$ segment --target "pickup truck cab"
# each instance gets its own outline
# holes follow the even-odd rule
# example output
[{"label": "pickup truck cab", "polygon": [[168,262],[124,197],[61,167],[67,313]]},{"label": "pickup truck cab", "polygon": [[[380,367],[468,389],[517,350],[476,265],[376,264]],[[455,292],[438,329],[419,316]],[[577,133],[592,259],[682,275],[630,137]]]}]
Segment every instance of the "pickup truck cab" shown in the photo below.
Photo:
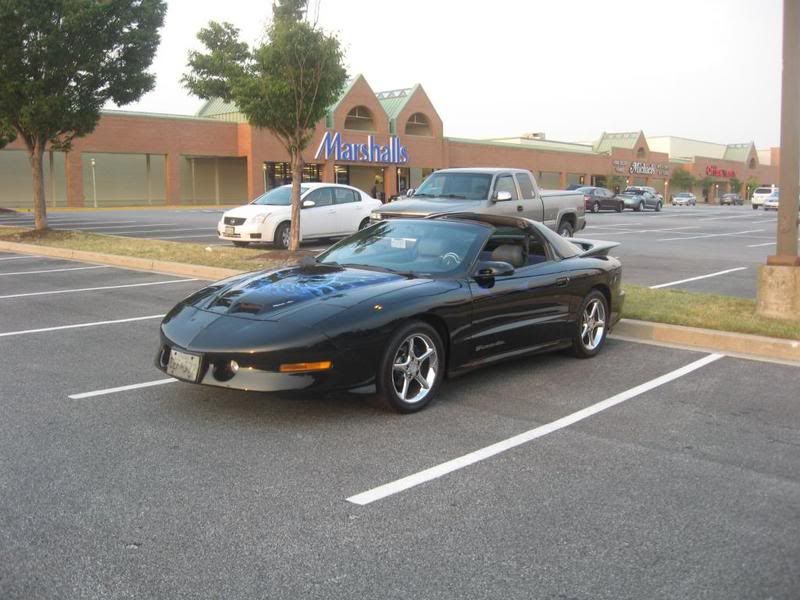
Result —
[{"label": "pickup truck cab", "polygon": [[371,218],[373,222],[393,218],[407,218],[422,217],[437,213],[466,212],[523,217],[542,223],[563,236],[569,237],[586,226],[583,194],[566,191],[550,191],[540,190],[532,173],[524,169],[501,168],[453,168],[435,171],[415,190],[408,190],[406,197],[379,207],[372,212]]}]

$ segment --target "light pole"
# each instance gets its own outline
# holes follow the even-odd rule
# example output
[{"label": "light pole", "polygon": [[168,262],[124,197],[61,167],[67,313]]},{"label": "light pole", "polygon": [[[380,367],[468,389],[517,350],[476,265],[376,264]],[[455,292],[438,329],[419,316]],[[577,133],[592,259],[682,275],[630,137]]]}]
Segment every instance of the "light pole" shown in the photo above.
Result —
[{"label": "light pole", "polygon": [[96,183],[96,179],[95,168],[96,162],[95,158],[91,158],[92,179],[93,195],[93,202],[94,208],[98,208],[97,202]]},{"label": "light pole", "polygon": [[265,194],[267,191],[267,167],[266,163],[262,163],[262,170],[263,176],[264,190]]}]

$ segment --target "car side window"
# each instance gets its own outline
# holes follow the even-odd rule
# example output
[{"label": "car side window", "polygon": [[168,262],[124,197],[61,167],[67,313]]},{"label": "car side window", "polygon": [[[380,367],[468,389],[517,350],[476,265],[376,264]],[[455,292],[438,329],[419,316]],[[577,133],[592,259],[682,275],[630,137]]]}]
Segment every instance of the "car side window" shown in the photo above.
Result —
[{"label": "car side window", "polygon": [[335,202],[336,205],[342,204],[351,203],[359,201],[360,199],[355,191],[345,188],[332,188],[333,190]]},{"label": "car side window", "polygon": [[534,199],[534,190],[529,175],[522,173],[517,173],[515,176],[521,192],[523,199]]},{"label": "car side window", "polygon": [[517,269],[522,269],[552,260],[551,255],[543,239],[536,235],[523,233],[513,228],[498,227],[486,243],[480,256],[481,261],[499,261],[508,262]]},{"label": "car side window", "polygon": [[333,199],[331,194],[332,188],[328,187],[324,187],[311,191],[303,200],[312,200],[315,204],[316,207],[325,206],[333,205]]},{"label": "car side window", "polygon": [[512,200],[519,200],[516,188],[514,184],[513,178],[509,175],[502,175],[497,178],[495,185],[495,192],[510,192]]}]

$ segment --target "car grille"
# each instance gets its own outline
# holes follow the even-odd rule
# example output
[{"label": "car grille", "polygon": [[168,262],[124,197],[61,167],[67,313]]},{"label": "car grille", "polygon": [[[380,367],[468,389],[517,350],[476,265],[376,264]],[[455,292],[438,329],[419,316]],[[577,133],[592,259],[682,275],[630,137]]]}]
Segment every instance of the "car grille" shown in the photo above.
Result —
[{"label": "car grille", "polygon": [[245,224],[246,218],[224,217],[224,224],[227,225],[237,226]]}]

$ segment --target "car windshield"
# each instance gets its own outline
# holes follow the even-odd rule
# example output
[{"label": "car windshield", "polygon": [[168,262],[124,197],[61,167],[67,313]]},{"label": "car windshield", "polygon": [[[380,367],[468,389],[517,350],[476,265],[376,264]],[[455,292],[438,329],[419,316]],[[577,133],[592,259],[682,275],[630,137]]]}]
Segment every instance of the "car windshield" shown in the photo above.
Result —
[{"label": "car windshield", "polygon": [[686,192],[682,192],[677,194],[677,197],[684,198],[684,197],[686,198],[690,197],[690,194]]},{"label": "car windshield", "polygon": [[472,265],[480,248],[488,237],[492,229],[475,223],[429,220],[398,220],[380,222],[360,231],[336,244],[317,258],[318,263],[371,268],[385,271],[424,276],[453,274],[461,272]]},{"label": "car windshield", "polygon": [[[273,205],[286,206],[291,205],[291,185],[285,185],[274,189],[273,189],[255,199],[251,204],[262,205]],[[301,186],[301,196],[310,189],[306,186]]]},{"label": "car windshield", "polygon": [[470,200],[487,200],[491,183],[492,176],[484,173],[454,172],[442,172],[433,174],[426,179],[415,192],[414,197],[447,198],[456,198]]},{"label": "car windshield", "polygon": [[769,194],[773,191],[772,190],[771,188],[757,188],[754,193],[763,194]]},{"label": "car windshield", "polygon": [[644,190],[633,188],[626,188],[623,193],[626,194],[633,194],[640,195],[644,193]]}]

